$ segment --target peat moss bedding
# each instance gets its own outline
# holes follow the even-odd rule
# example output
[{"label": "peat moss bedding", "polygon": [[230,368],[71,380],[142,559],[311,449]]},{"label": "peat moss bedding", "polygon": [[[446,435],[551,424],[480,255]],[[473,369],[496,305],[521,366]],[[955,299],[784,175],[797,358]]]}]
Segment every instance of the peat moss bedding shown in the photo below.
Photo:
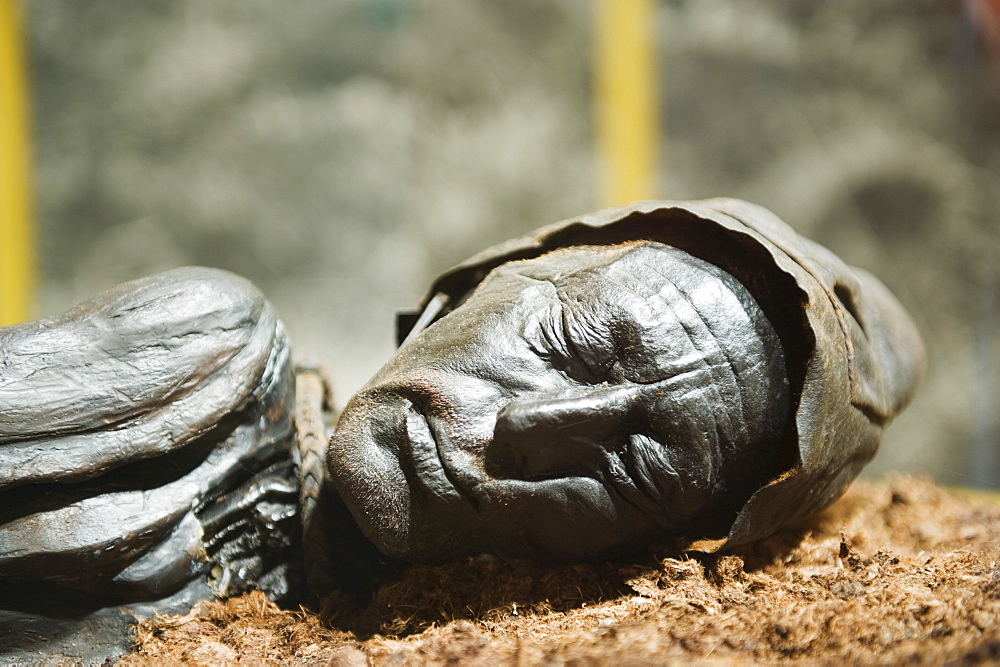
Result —
[{"label": "peat moss bedding", "polygon": [[322,613],[281,611],[258,592],[220,603],[205,603],[184,617],[158,617],[139,626],[136,651],[124,659],[125,665],[167,660],[211,664],[227,661],[332,661],[336,664],[477,662],[482,663],[591,662],[642,664],[677,660],[720,663],[775,660],[887,662],[1000,662],[1000,507],[962,499],[921,478],[901,477],[878,483],[857,482],[841,500],[811,521],[736,555],[713,558],[654,558],[641,562],[556,567],[481,558],[444,566],[412,567],[401,581],[383,588],[369,606],[359,609],[333,597],[324,602]]}]

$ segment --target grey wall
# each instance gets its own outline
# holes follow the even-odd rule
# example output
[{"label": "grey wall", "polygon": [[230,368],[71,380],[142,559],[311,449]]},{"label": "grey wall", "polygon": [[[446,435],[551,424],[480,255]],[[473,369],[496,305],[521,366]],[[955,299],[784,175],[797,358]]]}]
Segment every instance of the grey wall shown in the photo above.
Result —
[{"label": "grey wall", "polygon": [[[434,274],[493,242],[598,206],[590,116],[591,4],[574,0],[265,2],[261,0],[95,1],[64,3],[28,0],[37,171],[36,198],[42,245],[42,314],[53,313],[112,284],[179,264],[205,264],[235,270],[263,286],[287,322],[298,349],[330,363],[343,401],[391,354],[394,309],[411,305]],[[945,483],[1000,485],[997,302],[997,216],[1000,194],[1000,75],[964,32],[957,4],[931,0],[851,0],[837,3],[695,0],[659,3],[657,19],[663,94],[662,198],[738,195],[770,207],[798,229],[881,276],[914,313],[930,347],[932,370],[916,404],[894,427],[873,469],[926,470]]]}]

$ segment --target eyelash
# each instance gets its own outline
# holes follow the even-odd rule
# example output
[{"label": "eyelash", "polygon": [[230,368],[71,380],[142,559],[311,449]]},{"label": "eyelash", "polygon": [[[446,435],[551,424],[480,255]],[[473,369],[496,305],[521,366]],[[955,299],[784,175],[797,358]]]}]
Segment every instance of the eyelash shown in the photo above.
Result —
[{"label": "eyelash", "polygon": [[539,346],[532,345],[532,350],[551,367],[559,372],[571,381],[580,381],[573,375],[571,357],[567,348],[561,345],[558,337],[552,331],[551,323],[543,320],[539,325]]}]

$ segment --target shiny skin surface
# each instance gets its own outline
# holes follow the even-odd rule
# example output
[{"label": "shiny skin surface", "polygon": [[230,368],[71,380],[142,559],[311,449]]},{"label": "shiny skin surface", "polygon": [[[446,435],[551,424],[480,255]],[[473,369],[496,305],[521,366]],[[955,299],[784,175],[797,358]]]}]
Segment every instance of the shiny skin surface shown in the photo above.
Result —
[{"label": "shiny skin surface", "polygon": [[[0,329],[0,609],[14,597],[2,587],[11,582],[48,582],[121,600],[162,599],[203,576],[214,564],[227,573],[222,589],[238,589],[229,581],[254,576],[245,586],[259,585],[272,560],[258,547],[265,541],[244,507],[263,497],[275,501],[257,513],[277,525],[289,511],[294,522],[297,499],[290,456],[294,391],[290,351],[283,325],[258,289],[242,278],[216,269],[184,267],[121,285],[52,318]],[[281,581],[272,591],[280,595],[288,588]],[[273,534],[289,532],[270,526]]]},{"label": "shiny skin surface", "polygon": [[580,560],[630,550],[682,531],[717,508],[745,500],[756,485],[787,422],[789,404],[784,355],[777,334],[745,287],[721,269],[675,248],[645,240],[620,245],[567,247],[534,259],[510,262],[494,270],[465,302],[412,339],[347,405],[329,448],[328,463],[332,478],[366,535],[386,554],[408,560],[435,560],[484,551]]}]

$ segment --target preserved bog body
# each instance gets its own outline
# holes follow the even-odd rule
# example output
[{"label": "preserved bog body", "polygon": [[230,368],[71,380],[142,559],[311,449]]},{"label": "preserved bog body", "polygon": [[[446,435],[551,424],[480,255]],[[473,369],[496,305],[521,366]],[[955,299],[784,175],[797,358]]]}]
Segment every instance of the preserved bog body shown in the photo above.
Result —
[{"label": "preserved bog body", "polygon": [[482,252],[436,279],[416,314],[400,317],[405,341],[393,359],[347,404],[329,448],[328,465],[333,481],[366,535],[385,553],[406,560],[435,560],[484,551],[575,560],[626,552],[660,541],[684,548],[718,549],[764,538],[786,522],[817,511],[837,498],[875,453],[883,428],[911,398],[925,366],[923,346],[909,315],[877,279],[800,236],[765,209],[734,199],[696,202],[646,202],[568,220]]},{"label": "preserved bog body", "polygon": [[[364,570],[485,552],[572,561],[625,554],[655,545],[710,551],[758,540],[834,501],[875,453],[884,428],[911,398],[924,368],[924,349],[909,315],[878,280],[800,236],[768,211],[738,200],[718,199],[698,202],[645,202],[567,220],[484,251],[438,277],[415,313],[399,316],[401,347],[379,373],[349,401],[322,456],[327,431],[319,404],[295,411],[295,374],[285,330],[262,294],[249,282],[220,270],[187,267],[125,284],[50,319],[0,329],[0,647],[14,645],[10,659],[33,659],[30,642],[101,643],[109,636],[107,609],[117,609],[116,628],[133,613],[183,609],[196,599],[260,587],[277,599],[295,600],[306,574],[314,589],[364,580]],[[83,623],[72,632],[54,620]]]}]

